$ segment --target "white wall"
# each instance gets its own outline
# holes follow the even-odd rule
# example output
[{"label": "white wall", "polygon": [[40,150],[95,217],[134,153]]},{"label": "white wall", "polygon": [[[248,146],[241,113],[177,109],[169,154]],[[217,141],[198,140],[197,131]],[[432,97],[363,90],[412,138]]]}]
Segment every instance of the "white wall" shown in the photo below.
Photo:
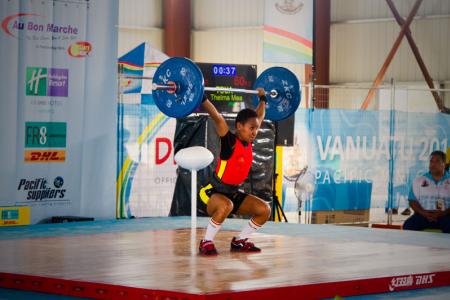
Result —
[{"label": "white wall", "polygon": [[[400,28],[394,20],[389,21],[353,23],[341,23],[333,24],[331,28],[330,59],[330,81],[334,83],[371,81],[375,79],[376,75],[379,71],[399,34]],[[450,17],[443,18],[414,20],[410,27],[413,38],[418,48],[422,58],[432,78],[439,81],[448,81],[450,77]],[[405,36],[386,73],[385,78],[387,82],[392,78],[402,82],[411,81],[423,81],[424,78]]]},{"label": "white wall", "polygon": [[[330,43],[330,84],[348,85],[361,84],[371,85],[378,73],[401,30],[385,0],[331,0],[331,17],[332,21]],[[450,61],[448,53],[450,53],[450,0],[428,0],[423,2],[410,26],[412,35],[428,71],[435,82],[435,88],[441,87],[448,88],[450,81]],[[383,83],[389,83],[392,77],[398,86],[404,86],[414,88],[427,88],[424,77],[413,54],[408,42],[405,36],[383,79]],[[436,104],[430,92],[414,91],[408,91],[408,108],[413,111],[436,111]],[[402,17],[406,19],[416,1],[410,0],[393,0],[394,4]],[[358,98],[346,99],[341,96],[331,98],[335,103],[331,106],[344,107],[348,104],[353,108],[358,107]],[[443,93],[445,105],[450,105],[449,92]],[[362,94],[361,103],[368,93],[354,90],[353,95]],[[380,108],[384,108],[382,102]]]},{"label": "white wall", "polygon": [[162,11],[162,0],[120,0],[119,5],[119,36],[118,55],[119,57],[143,42],[147,42],[157,49],[162,51],[163,49]]},{"label": "white wall", "polygon": [[198,30],[204,30],[216,28],[240,27],[263,26],[264,7],[264,1],[260,0],[192,0],[193,29]]},{"label": "white wall", "polygon": [[[253,64],[257,65],[258,75],[266,69],[275,65],[263,62],[263,50],[262,46],[263,42],[263,33],[264,1],[258,0],[231,0],[227,1],[219,0],[192,0],[193,6],[193,12],[192,55],[193,60],[201,62],[216,62],[243,64]],[[304,65],[282,64],[276,64],[287,68],[296,74],[300,81],[304,81]]]},{"label": "white wall", "polygon": [[[385,0],[331,0],[331,16],[332,22],[339,22],[351,20],[360,20],[375,19],[388,18],[392,19],[393,17],[392,13]],[[444,15],[450,13],[450,1],[446,0],[424,0],[421,4],[417,13],[418,16]],[[393,0],[394,3],[399,13],[405,18],[410,12],[416,0]]]},{"label": "white wall", "polygon": [[[385,0],[331,0],[330,80],[331,84],[350,85],[355,84],[368,86],[375,78],[394,42],[400,30]],[[259,74],[272,64],[262,63],[262,49],[264,9],[264,0],[192,0],[192,59],[201,62],[218,62],[244,64],[257,64]],[[433,79],[449,89],[450,84],[450,0],[427,0],[422,2],[416,18],[410,26],[414,40]],[[119,25],[119,55],[123,54],[142,42],[146,41],[163,52],[162,0],[120,0]],[[398,85],[403,83],[413,86],[423,85],[424,79],[405,37],[383,79],[387,84],[393,77]],[[359,108],[367,91],[357,90],[351,91],[330,91],[330,107]],[[393,0],[402,17],[406,18],[416,1],[410,0]],[[304,65],[282,65],[292,70],[303,82],[304,78]],[[435,105],[431,93],[419,105],[426,107]],[[445,102],[450,105],[449,93],[445,93]]]},{"label": "white wall", "polygon": [[[262,27],[242,27],[240,28],[229,28],[198,31],[193,31],[192,38],[192,59],[197,62],[218,63],[247,64],[252,64],[257,65],[257,73],[260,74],[266,69],[275,65],[285,67],[294,73],[302,84],[304,81],[304,64],[282,64],[264,63],[262,55],[263,51],[262,47],[263,41],[263,31]],[[305,93],[302,93],[302,100],[301,105],[305,106]]]},{"label": "white wall", "polygon": [[[191,44],[192,44],[191,58],[196,61],[203,62],[217,62],[243,64],[257,64],[259,74],[265,69],[274,65],[262,63],[262,52],[264,1],[260,0],[192,0],[192,19],[193,27]],[[144,41],[151,43],[153,47],[163,51],[162,0],[120,0],[119,25],[119,56],[125,53]],[[303,65],[284,65],[301,78],[304,78]]]},{"label": "white wall", "polygon": [[163,30],[158,28],[138,29],[119,27],[119,40],[118,55],[119,57],[128,52],[143,42],[147,42],[151,44],[155,48],[161,51],[163,50]]},{"label": "white wall", "polygon": [[285,67],[292,71],[303,80],[304,76],[304,64],[281,64],[265,63],[262,56],[263,52],[262,46],[263,38],[263,31],[262,27],[253,27],[251,28],[230,28],[199,31],[194,31],[192,37],[192,56],[195,61],[204,62],[217,62],[243,64],[256,64],[258,67],[258,75],[267,68],[277,65]]}]

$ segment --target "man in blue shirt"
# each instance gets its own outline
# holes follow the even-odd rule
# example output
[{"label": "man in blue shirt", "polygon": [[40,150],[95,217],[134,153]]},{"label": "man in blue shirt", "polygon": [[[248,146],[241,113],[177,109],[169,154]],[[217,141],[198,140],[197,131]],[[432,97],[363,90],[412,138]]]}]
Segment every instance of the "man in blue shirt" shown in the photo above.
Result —
[{"label": "man in blue shirt", "polygon": [[403,229],[408,230],[422,230],[426,228],[433,228],[440,229],[446,233],[450,233],[450,174],[445,170],[446,154],[441,151],[435,151],[430,154],[429,172],[416,178],[413,183],[408,198],[410,206],[415,213],[404,222]]}]

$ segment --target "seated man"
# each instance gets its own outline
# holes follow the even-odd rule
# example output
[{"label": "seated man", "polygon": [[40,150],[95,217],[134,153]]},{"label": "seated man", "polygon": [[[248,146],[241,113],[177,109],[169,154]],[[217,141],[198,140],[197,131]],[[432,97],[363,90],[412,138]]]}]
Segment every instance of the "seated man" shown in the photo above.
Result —
[{"label": "seated man", "polygon": [[445,169],[446,156],[444,152],[440,151],[435,151],[430,154],[429,168],[429,172],[416,178],[413,183],[408,198],[410,206],[415,213],[404,222],[403,229],[408,230],[422,230],[428,228],[435,228],[440,229],[446,233],[450,233],[450,175]]}]

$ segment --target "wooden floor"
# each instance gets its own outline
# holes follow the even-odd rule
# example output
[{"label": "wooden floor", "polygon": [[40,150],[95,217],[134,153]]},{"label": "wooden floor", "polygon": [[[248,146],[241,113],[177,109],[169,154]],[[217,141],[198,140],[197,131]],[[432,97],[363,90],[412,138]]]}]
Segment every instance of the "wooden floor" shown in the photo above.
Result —
[{"label": "wooden floor", "polygon": [[[229,252],[229,242],[237,231],[223,230],[217,235],[216,246],[220,255],[213,257],[204,257],[197,255],[197,242],[203,235],[204,229],[197,229],[194,233],[188,228],[121,232],[107,232],[83,235],[12,239],[0,240],[0,286],[18,288],[27,280],[31,290],[41,290],[38,286],[46,286],[44,290],[52,292],[50,285],[60,280],[55,293],[85,296],[92,296],[96,291],[99,298],[109,298],[114,294],[121,300],[134,293],[147,293],[156,297],[159,291],[165,291],[174,299],[205,299],[209,296],[219,299],[273,298],[280,295],[280,299],[295,298],[296,293],[303,291],[308,293],[305,297],[329,297],[420,288],[437,286],[450,285],[450,248],[386,242],[351,239],[342,241],[321,237],[255,233],[252,239],[263,251],[255,254],[233,253]],[[79,293],[91,289],[91,294]],[[194,234],[195,244],[191,240]],[[96,284],[104,288],[95,288]]]}]

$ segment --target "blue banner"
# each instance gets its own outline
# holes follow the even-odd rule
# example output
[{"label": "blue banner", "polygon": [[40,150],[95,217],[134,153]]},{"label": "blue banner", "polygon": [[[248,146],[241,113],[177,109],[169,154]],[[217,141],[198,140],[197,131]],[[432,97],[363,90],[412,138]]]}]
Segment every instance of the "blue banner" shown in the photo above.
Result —
[{"label": "blue banner", "polygon": [[394,111],[317,110],[298,110],[296,116],[294,147],[285,151],[283,168],[285,205],[286,210],[296,210],[299,198],[312,199],[311,210],[352,210],[388,207],[398,207],[400,203],[406,204],[408,192],[413,179],[418,175],[427,171],[430,152],[441,149],[445,152],[449,145],[450,127],[450,116],[439,113],[410,113]]}]

